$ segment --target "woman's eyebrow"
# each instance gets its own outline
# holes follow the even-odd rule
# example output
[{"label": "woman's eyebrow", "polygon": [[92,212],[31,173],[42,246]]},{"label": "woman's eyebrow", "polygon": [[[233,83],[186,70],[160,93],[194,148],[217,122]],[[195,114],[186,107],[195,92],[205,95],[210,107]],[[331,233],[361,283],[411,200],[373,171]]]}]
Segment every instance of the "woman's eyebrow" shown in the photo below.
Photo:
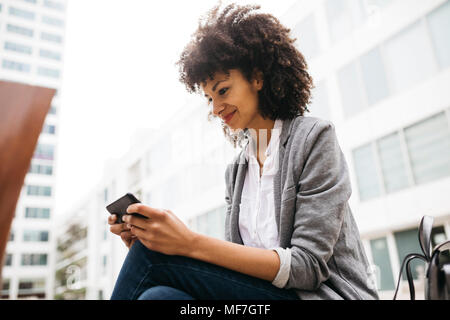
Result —
[{"label": "woman's eyebrow", "polygon": [[[217,81],[213,87],[212,90],[214,93],[216,89],[218,84],[227,80],[228,80],[228,78],[226,79]],[[206,95],[205,93],[205,97],[208,97],[207,93]]]}]

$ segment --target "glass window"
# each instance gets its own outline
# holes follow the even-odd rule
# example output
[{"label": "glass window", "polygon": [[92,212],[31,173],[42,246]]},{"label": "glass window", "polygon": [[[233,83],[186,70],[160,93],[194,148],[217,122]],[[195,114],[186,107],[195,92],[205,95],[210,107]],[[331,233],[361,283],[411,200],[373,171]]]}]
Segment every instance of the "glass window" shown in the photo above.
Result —
[{"label": "glass window", "polygon": [[377,171],[376,166],[376,162],[375,155],[373,151],[372,144],[368,144],[353,151],[353,157],[360,199],[362,201],[380,196],[381,192],[381,188]]},{"label": "glass window", "polygon": [[21,265],[24,266],[32,266],[37,265],[42,266],[47,265],[47,254],[22,254],[22,258]]},{"label": "glass window", "polygon": [[62,43],[63,39],[62,36],[55,34],[48,33],[46,32],[42,32],[41,35],[41,39],[47,41],[57,43]]},{"label": "glass window", "polygon": [[416,183],[418,184],[449,176],[450,174],[450,133],[448,121],[445,113],[443,112],[438,114],[405,129],[405,137],[411,161],[411,165]]},{"label": "glass window", "polygon": [[38,75],[41,75],[46,77],[59,78],[60,76],[60,71],[56,69],[47,68],[43,67],[38,67],[38,72],[37,70]]},{"label": "glass window", "polygon": [[24,230],[23,239],[23,241],[28,242],[47,242],[48,240],[48,231],[30,230]]},{"label": "glass window", "polygon": [[49,111],[49,114],[55,115],[57,113],[57,109],[56,106],[54,106],[52,105]]},{"label": "glass window", "polygon": [[27,188],[27,195],[38,196],[51,196],[52,191],[50,186],[40,186],[32,185],[28,185]]},{"label": "glass window", "polygon": [[358,66],[356,60],[344,67],[338,71],[338,80],[341,93],[342,102],[344,111],[346,117],[352,116],[364,111],[365,107],[363,88],[360,79],[358,71]]},{"label": "glass window", "polygon": [[50,59],[60,61],[61,59],[61,55],[60,53],[48,50],[40,49],[40,55],[41,57]]},{"label": "glass window", "polygon": [[[0,294],[0,299],[8,299],[9,297],[10,284],[10,280],[8,279],[2,279],[2,282],[0,283],[1,287]],[[0,8],[1,10],[1,6],[0,4]]]},{"label": "glass window", "polygon": [[372,105],[387,97],[389,93],[385,71],[380,52],[378,47],[364,55],[360,58],[362,74],[367,95],[369,105]]},{"label": "glass window", "polygon": [[19,282],[18,298],[22,298],[35,296],[41,298],[45,298],[45,279],[20,279]]},{"label": "glass window", "polygon": [[435,72],[435,67],[433,55],[424,25],[421,20],[406,28],[391,39],[385,44],[385,56],[388,69],[389,77],[392,81],[393,89],[397,92],[407,88],[424,80]]},{"label": "glass window", "polygon": [[44,133],[51,134],[55,134],[55,125],[51,125],[45,124],[42,131]]},{"label": "glass window", "polygon": [[325,81],[321,81],[316,84],[314,89],[312,91],[312,100],[311,104],[308,108],[311,112],[312,116],[328,120],[330,120],[330,110],[328,92],[327,87]]},{"label": "glass window", "polygon": [[19,44],[11,42],[5,41],[4,48],[6,50],[22,53],[30,55],[32,54],[32,47],[30,46]]},{"label": "glass window", "polygon": [[43,4],[44,4],[45,7],[53,9],[60,11],[64,11],[65,8],[63,3],[55,1],[48,0],[44,0]]},{"label": "glass window", "polygon": [[381,290],[394,290],[395,288],[393,275],[391,266],[391,262],[389,254],[387,241],[386,238],[381,238],[377,239],[371,240],[370,241],[371,250],[374,264],[377,266],[378,279],[377,279],[380,286],[378,289]]},{"label": "glass window", "polygon": [[18,34],[29,37],[33,37],[34,33],[33,30],[28,28],[16,26],[16,25],[7,24],[7,31],[9,32]]},{"label": "glass window", "polygon": [[12,266],[12,261],[13,255],[11,254],[6,254],[4,265],[7,266]]},{"label": "glass window", "polygon": [[25,217],[28,218],[34,218],[49,219],[50,217],[50,208],[42,208],[30,207],[26,207],[25,213]]},{"label": "glass window", "polygon": [[448,1],[441,6],[430,14],[428,16],[428,21],[431,33],[431,36],[438,60],[439,64],[441,68],[445,68],[450,66],[450,2]]},{"label": "glass window", "polygon": [[4,59],[2,65],[4,69],[14,70],[17,71],[27,73],[29,73],[31,69],[31,65],[26,63],[21,63]]},{"label": "glass window", "polygon": [[21,9],[13,7],[9,7],[9,14],[12,15],[29,20],[34,20],[35,18],[35,13],[31,11]]},{"label": "glass window", "polygon": [[37,159],[52,160],[54,159],[54,145],[44,144],[38,144],[35,151],[33,158]]},{"label": "glass window", "polygon": [[400,143],[400,139],[398,133],[395,133],[381,139],[377,143],[379,152],[381,168],[382,169],[385,186],[388,193],[402,189],[409,186],[408,178],[403,154]]},{"label": "glass window", "polygon": [[60,19],[43,15],[42,18],[42,22],[46,24],[59,27],[63,27],[64,25],[64,21]]},{"label": "glass window", "polygon": [[32,163],[30,166],[28,173],[40,174],[47,175],[51,175],[53,174],[53,170],[52,166],[48,165],[34,164]]},{"label": "glass window", "polygon": [[306,18],[298,23],[293,29],[292,33],[294,38],[296,38],[296,44],[299,50],[305,57],[307,61],[316,57],[317,57],[320,52],[320,46],[318,40],[318,36],[316,31],[315,16],[312,14]]},{"label": "glass window", "polygon": [[[395,240],[397,248],[399,263],[400,267],[405,256],[411,253],[422,253],[419,242],[418,237],[418,228],[394,233]],[[414,279],[418,279],[419,272],[419,268],[424,268],[424,262],[419,259],[414,259],[410,264],[412,274]],[[403,280],[406,280],[406,272],[403,272],[402,277]]]}]

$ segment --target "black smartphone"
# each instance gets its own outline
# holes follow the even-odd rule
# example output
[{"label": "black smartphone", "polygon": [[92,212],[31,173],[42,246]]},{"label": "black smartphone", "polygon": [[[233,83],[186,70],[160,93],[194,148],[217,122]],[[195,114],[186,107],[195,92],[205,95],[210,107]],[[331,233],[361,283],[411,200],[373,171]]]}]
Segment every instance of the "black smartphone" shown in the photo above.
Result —
[{"label": "black smartphone", "polygon": [[[130,214],[127,211],[128,206],[135,203],[140,203],[140,202],[133,194],[129,193],[128,193],[123,196],[105,207],[110,214],[116,214],[117,216],[116,224],[124,223],[123,219],[123,215]],[[131,216],[132,215],[147,219],[147,217],[142,215],[138,213],[131,213]]]}]

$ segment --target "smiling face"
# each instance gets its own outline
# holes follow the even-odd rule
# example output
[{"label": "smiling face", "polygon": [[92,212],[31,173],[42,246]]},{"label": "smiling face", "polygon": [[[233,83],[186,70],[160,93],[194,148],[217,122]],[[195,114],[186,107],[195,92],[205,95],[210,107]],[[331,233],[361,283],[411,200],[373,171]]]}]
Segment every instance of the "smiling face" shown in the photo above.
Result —
[{"label": "smiling face", "polygon": [[238,129],[253,128],[260,128],[265,121],[259,113],[258,106],[258,91],[262,89],[263,85],[262,75],[259,72],[250,83],[238,69],[230,69],[229,76],[225,73],[219,72],[215,73],[212,80],[208,79],[205,84],[204,82],[201,86],[209,105],[212,105],[214,115],[221,118],[230,129],[234,131]]}]

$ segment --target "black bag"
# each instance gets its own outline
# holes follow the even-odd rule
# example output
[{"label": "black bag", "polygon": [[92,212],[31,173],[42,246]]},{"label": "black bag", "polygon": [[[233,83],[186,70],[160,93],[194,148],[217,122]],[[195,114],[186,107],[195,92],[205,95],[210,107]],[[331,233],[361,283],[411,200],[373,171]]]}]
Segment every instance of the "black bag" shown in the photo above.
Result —
[{"label": "black bag", "polygon": [[404,259],[401,266],[397,286],[393,300],[396,300],[397,294],[400,284],[403,268],[406,262],[407,281],[408,280],[410,295],[411,300],[415,300],[415,293],[413,280],[410,265],[411,261],[418,258],[426,262],[425,277],[425,300],[450,300],[450,261],[443,262],[442,255],[443,252],[450,252],[450,240],[444,241],[443,243],[439,244],[432,251],[431,244],[431,235],[434,218],[430,216],[424,216],[421,221],[419,229],[419,241],[423,254],[413,253],[407,255]]}]

